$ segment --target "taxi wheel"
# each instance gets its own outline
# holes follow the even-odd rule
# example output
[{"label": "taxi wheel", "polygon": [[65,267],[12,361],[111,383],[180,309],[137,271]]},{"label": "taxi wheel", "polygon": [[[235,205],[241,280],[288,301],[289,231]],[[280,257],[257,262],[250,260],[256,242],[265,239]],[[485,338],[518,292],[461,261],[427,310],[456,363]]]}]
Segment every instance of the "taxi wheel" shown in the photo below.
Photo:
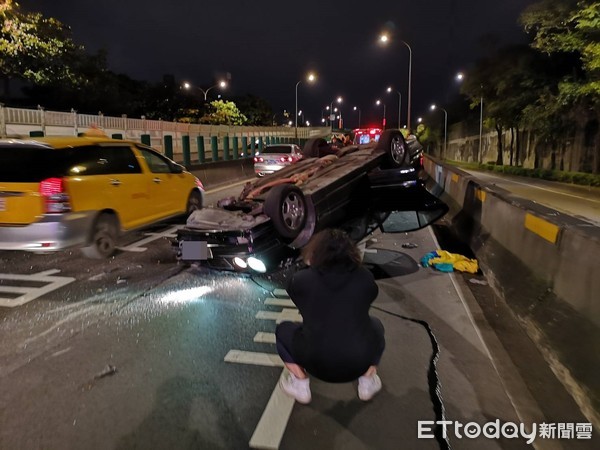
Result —
[{"label": "taxi wheel", "polygon": [[268,194],[264,204],[264,211],[266,215],[270,217],[276,230],[282,237],[292,239],[298,236],[306,223],[307,215],[307,206],[305,197],[301,190],[296,186],[289,184],[281,184],[273,187]]},{"label": "taxi wheel", "polygon": [[202,209],[203,205],[203,200],[202,196],[199,192],[195,191],[194,191],[192,192],[191,192],[187,202],[186,211],[187,216],[189,216],[193,211]]},{"label": "taxi wheel", "polygon": [[112,256],[115,250],[117,237],[117,224],[114,216],[107,214],[101,214],[95,222],[92,231],[90,245],[86,247],[82,248],[82,253],[87,257],[93,259],[104,259]]},{"label": "taxi wheel", "polygon": [[399,130],[385,130],[378,141],[377,148],[386,151],[386,168],[395,168],[402,167],[405,163],[407,152],[407,145],[402,134]]}]

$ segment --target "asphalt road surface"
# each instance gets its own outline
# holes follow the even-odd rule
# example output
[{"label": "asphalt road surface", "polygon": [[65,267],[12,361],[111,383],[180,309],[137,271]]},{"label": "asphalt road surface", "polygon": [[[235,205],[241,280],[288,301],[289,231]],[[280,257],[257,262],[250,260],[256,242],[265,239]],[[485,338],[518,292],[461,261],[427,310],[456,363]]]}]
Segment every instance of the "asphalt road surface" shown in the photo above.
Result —
[{"label": "asphalt road surface", "polygon": [[600,188],[596,187],[568,184],[527,177],[519,177],[492,172],[460,169],[475,176],[480,180],[492,184],[508,191],[517,196],[534,201],[540,204],[554,209],[562,213],[579,218],[596,226],[600,226]]},{"label": "asphalt road surface", "polygon": [[[46,255],[0,252],[0,342],[0,449],[232,449],[255,448],[305,449],[530,449],[521,433],[508,428],[494,437],[485,437],[480,429],[486,425],[525,424],[524,434],[536,429],[535,448],[598,448],[597,434],[586,440],[587,422],[548,371],[537,382],[547,385],[547,398],[562,399],[564,407],[559,415],[548,415],[542,398],[532,395],[510,357],[487,322],[477,301],[495,301],[484,274],[448,274],[419,266],[421,256],[440,247],[431,228],[400,235],[374,234],[365,244],[365,262],[376,276],[380,293],[371,310],[385,325],[387,345],[380,368],[384,390],[369,403],[358,400],[355,384],[329,384],[312,379],[313,402],[307,406],[296,404],[276,387],[283,368],[275,350],[273,334],[277,320],[301,320],[287,296],[285,286],[295,266],[270,275],[249,277],[177,264],[168,239],[182,222],[171,222],[128,235],[116,256],[106,261],[84,260],[77,250]],[[570,424],[571,434],[554,440],[542,438],[538,427],[543,422]],[[239,186],[208,193],[208,202],[240,192]],[[525,349],[532,344],[517,334],[512,338]],[[442,420],[451,421],[445,431],[431,422]],[[455,426],[473,423],[467,431]],[[532,356],[531,366],[542,364]]]}]

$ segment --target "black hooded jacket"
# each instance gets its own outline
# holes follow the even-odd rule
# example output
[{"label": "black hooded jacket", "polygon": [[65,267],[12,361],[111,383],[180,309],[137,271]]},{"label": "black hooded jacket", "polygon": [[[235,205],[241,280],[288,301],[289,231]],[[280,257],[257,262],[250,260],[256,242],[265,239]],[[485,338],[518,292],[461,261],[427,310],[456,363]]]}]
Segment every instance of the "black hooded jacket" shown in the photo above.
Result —
[{"label": "black hooded jacket", "polygon": [[290,281],[288,292],[303,318],[303,325],[296,332],[293,339],[292,348],[296,362],[317,378],[330,382],[346,382],[354,380],[365,373],[376,357],[382,353],[384,345],[383,337],[375,329],[369,315],[370,306],[377,296],[378,288],[373,276],[365,267],[359,267],[351,271],[333,268],[323,271],[310,267],[296,273]]}]

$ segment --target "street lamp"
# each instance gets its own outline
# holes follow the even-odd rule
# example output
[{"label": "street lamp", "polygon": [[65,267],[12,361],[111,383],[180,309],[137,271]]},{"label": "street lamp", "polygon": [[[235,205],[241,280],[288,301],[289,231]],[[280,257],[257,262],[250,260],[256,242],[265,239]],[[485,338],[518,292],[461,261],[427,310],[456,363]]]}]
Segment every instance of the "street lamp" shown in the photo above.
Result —
[{"label": "street lamp", "polygon": [[361,120],[361,109],[356,106],[354,106],[353,110],[356,111],[358,111],[358,127],[356,128],[360,128]]},{"label": "street lamp", "polygon": [[[444,157],[447,153],[446,154],[447,146],[447,111],[443,108],[438,108],[441,109],[444,113],[444,145],[443,149]],[[434,104],[433,104],[429,107],[432,111],[439,107]]]},{"label": "street lamp", "polygon": [[[301,80],[296,83],[295,88],[295,110],[296,114],[295,127],[295,138],[297,142],[298,134],[298,87],[302,80]],[[309,73],[307,77],[307,81],[311,82],[315,82],[316,77],[313,73]]]},{"label": "street lamp", "polygon": [[[407,104],[408,102],[407,109],[407,125],[409,134],[411,130],[411,89],[412,67],[412,49],[408,43],[403,40],[399,41],[408,48],[409,52],[408,78],[408,97]],[[380,37],[380,42],[386,44],[389,40],[389,36],[383,33]]]},{"label": "street lamp", "polygon": [[216,87],[225,88],[227,85],[226,81],[220,81],[220,82],[210,87],[205,90],[200,87],[196,86],[194,86],[188,82],[184,82],[183,87],[187,90],[194,88],[199,89],[203,94],[205,103],[207,100],[207,96],[209,91],[214,88]]},{"label": "street lamp", "polygon": [[334,118],[335,120],[335,116],[333,113],[333,102],[342,103],[343,99],[341,96],[338,96],[334,101],[333,99],[329,106],[330,114],[330,126],[332,126],[332,122]]},{"label": "street lamp", "polygon": [[[481,85],[480,106],[480,114],[479,139],[478,162],[479,164],[482,156],[482,141],[483,119],[483,110],[484,106],[483,89],[483,85]],[[456,80],[460,82],[464,81],[464,74],[460,72],[456,76]]]},{"label": "street lamp", "polygon": [[385,129],[386,125],[386,105],[379,100],[376,101],[376,105],[384,104],[383,105],[383,113],[382,128]]},{"label": "street lamp", "polygon": [[[401,111],[402,97],[400,92],[398,91],[396,91],[399,97],[398,119],[398,129],[401,129]],[[388,94],[389,93],[393,91],[392,87],[388,87],[387,90]]]}]

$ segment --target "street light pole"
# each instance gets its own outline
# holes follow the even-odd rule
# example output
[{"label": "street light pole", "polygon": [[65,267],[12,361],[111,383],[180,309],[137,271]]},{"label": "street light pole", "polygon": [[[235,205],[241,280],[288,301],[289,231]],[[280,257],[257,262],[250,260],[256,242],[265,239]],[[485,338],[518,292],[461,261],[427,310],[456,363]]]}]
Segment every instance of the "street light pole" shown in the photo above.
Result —
[{"label": "street light pole", "polygon": [[412,50],[408,43],[403,40],[400,41],[408,48],[409,52],[409,58],[408,81],[408,95],[407,104],[408,102],[407,109],[407,126],[409,134],[411,130],[411,89],[412,67]]},{"label": "street light pole", "polygon": [[301,82],[302,81],[298,81],[295,86],[295,140],[297,143],[298,135],[298,87]]},{"label": "street light pole", "polygon": [[358,111],[358,127],[356,128],[360,128],[361,122],[361,112],[360,108],[359,108],[355,106],[353,109],[356,111]]},{"label": "street light pole", "polygon": [[[302,80],[300,80],[296,83],[295,88],[295,139],[297,143],[298,135],[298,87]],[[315,76],[313,73],[309,73],[307,77],[308,82],[312,82],[315,80]]]},{"label": "street light pole", "polygon": [[383,104],[383,113],[382,128],[385,129],[386,123],[386,104],[382,102],[379,100],[377,100],[376,103],[377,105],[382,104]]},{"label": "street light pole", "polygon": [[[330,125],[333,130],[333,121],[331,118],[332,115],[335,116],[333,113],[333,104],[334,102],[341,103],[343,99],[342,98],[341,96],[338,96],[337,99],[333,100],[332,101],[329,106],[330,110]],[[335,120],[335,117],[334,118]]]},{"label": "street light pole", "polygon": [[188,90],[194,87],[202,92],[204,97],[204,101],[206,102],[207,100],[207,96],[209,91],[214,88],[217,87],[225,88],[228,84],[224,81],[220,81],[219,83],[210,87],[205,90],[203,88],[196,86],[191,85],[189,82],[184,82],[183,87]]},{"label": "street light pole", "polygon": [[[412,82],[412,49],[408,43],[403,40],[399,41],[408,48],[409,52],[408,78],[408,94],[407,117],[407,129],[410,134],[411,128],[411,100],[412,94],[411,96],[412,88],[411,84]],[[379,41],[385,44],[389,41],[389,36],[386,34],[382,34]]]},{"label": "street light pole", "polygon": [[[401,113],[402,97],[400,92],[396,90],[396,94],[397,93],[399,97],[398,110],[398,129],[401,129]],[[392,88],[388,86],[387,90],[388,92],[392,92]]]},{"label": "street light pole", "polygon": [[[440,109],[444,112],[444,141],[443,152],[444,158],[447,154],[447,116],[448,118],[447,112],[444,108],[438,108]],[[431,110],[434,110],[439,107],[434,104],[431,105]]]}]

